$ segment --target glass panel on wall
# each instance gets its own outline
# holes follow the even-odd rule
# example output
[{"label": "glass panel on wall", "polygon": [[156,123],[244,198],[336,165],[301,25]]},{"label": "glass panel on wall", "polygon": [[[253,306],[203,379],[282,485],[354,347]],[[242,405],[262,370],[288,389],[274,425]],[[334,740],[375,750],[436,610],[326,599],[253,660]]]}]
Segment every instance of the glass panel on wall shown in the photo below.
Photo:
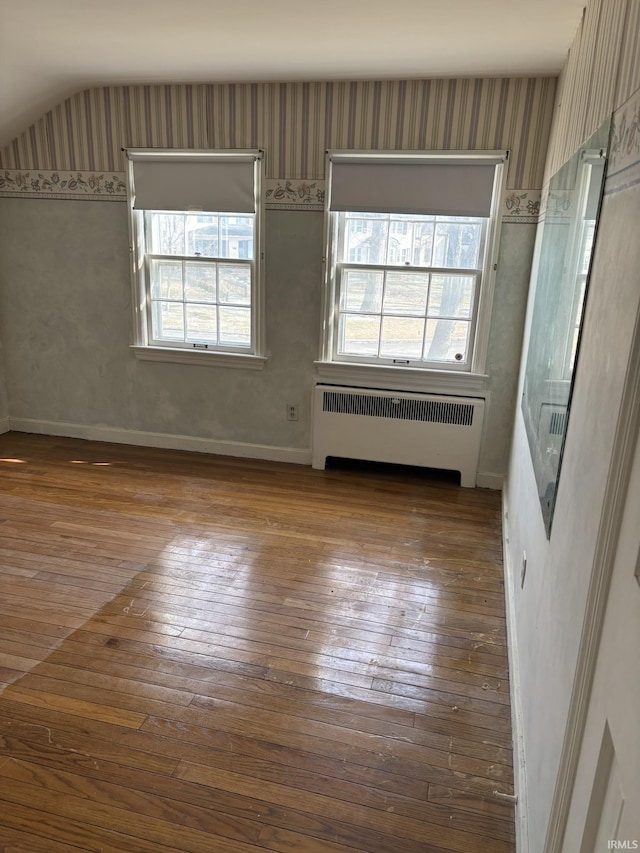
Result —
[{"label": "glass panel on wall", "polygon": [[606,121],[598,130],[551,179],[546,202],[538,227],[542,232],[533,266],[536,271],[534,304],[523,390],[522,409],[546,532],[550,535],[570,406],[574,372],[579,356],[579,337],[588,287],[588,275],[596,232],[598,211],[604,180],[610,121]]}]

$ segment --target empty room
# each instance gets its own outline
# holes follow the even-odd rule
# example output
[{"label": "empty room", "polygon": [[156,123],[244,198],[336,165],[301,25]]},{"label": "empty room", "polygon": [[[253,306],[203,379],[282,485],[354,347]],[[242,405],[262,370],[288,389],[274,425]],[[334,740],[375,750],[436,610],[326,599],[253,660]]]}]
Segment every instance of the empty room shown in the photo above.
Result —
[{"label": "empty room", "polygon": [[640,847],[640,279],[640,0],[486,0],[297,3],[111,2],[0,0],[0,851],[15,853],[266,853],[587,853]]}]

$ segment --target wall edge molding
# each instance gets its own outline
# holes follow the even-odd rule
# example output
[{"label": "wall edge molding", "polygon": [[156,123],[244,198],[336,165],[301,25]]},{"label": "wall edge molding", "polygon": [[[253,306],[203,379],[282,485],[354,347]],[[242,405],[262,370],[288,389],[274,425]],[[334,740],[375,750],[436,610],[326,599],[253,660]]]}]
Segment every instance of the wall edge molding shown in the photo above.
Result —
[{"label": "wall edge molding", "polygon": [[519,653],[517,641],[513,566],[509,547],[510,541],[509,537],[508,512],[509,506],[507,485],[505,480],[502,496],[503,551],[503,566],[505,586],[506,624],[510,683],[511,715],[513,744],[514,780],[515,792],[518,798],[515,807],[516,853],[529,853],[530,848],[528,830],[528,802],[524,732],[521,695]]},{"label": "wall edge molding", "polygon": [[311,465],[311,450],[303,448],[282,447],[227,440],[126,429],[102,425],[87,425],[67,422],[25,418],[10,417],[3,420],[8,421],[8,429],[12,431],[77,438],[88,440],[166,449],[192,451],[217,455],[308,465]]}]

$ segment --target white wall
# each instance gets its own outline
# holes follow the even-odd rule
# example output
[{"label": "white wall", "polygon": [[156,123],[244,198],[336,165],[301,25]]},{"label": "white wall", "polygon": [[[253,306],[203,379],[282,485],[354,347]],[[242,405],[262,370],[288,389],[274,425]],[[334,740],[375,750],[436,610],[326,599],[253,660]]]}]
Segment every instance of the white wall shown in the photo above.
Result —
[{"label": "white wall", "polygon": [[[564,735],[587,597],[623,385],[640,298],[640,245],[637,238],[637,219],[640,208],[640,183],[625,188],[621,179],[611,177],[620,164],[620,150],[609,165],[609,173],[595,253],[564,456],[550,541],[546,538],[524,425],[519,405],[516,410],[507,494],[508,553],[516,631],[514,649],[520,672],[530,851],[543,851]],[[549,175],[616,108],[614,133],[621,135],[636,111],[629,99],[640,85],[640,69],[637,54],[639,0],[596,0],[590,4],[561,82],[549,156]],[[527,573],[524,588],[520,590],[520,573],[524,551],[527,555]]]}]

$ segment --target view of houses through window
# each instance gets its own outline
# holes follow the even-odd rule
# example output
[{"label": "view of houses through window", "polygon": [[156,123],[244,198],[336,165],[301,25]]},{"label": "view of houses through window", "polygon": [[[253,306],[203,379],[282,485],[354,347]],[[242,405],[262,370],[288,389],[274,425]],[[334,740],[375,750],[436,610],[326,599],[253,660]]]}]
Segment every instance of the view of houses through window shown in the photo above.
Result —
[{"label": "view of houses through window", "polygon": [[150,292],[151,339],[163,343],[176,342],[247,349],[251,344],[252,262],[254,255],[254,216],[223,213],[168,213],[149,211],[146,215]]},{"label": "view of houses through window", "polygon": [[442,362],[464,365],[469,361],[476,306],[483,264],[488,219],[483,218],[421,215],[346,212],[336,214],[337,240],[336,278],[338,301],[338,330],[335,356],[346,360]]}]

